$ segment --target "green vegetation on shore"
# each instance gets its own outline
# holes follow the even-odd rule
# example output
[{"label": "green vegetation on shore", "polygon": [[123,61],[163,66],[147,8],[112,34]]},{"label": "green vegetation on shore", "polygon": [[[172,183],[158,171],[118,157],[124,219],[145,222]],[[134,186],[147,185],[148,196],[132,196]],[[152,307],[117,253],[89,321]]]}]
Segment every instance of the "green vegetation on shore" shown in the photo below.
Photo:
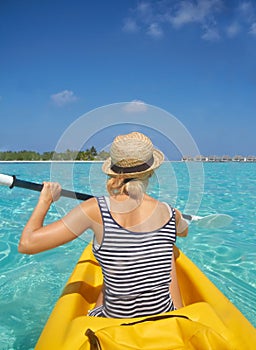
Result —
[{"label": "green vegetation on shore", "polygon": [[99,154],[96,149],[93,145],[91,148],[84,151],[73,151],[68,149],[64,152],[58,153],[54,151],[48,152],[44,152],[41,154],[37,152],[24,150],[20,151],[8,151],[0,152],[0,161],[47,161],[51,160],[56,161],[63,161],[78,160],[83,161],[100,160],[104,160],[110,155],[106,152],[102,150]]}]

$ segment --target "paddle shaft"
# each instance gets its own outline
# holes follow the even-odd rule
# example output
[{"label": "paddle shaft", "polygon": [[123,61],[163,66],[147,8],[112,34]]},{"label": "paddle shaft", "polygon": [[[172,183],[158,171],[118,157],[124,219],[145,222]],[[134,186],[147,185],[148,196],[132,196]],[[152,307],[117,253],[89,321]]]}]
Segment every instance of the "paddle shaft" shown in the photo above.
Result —
[{"label": "paddle shaft", "polygon": [[182,213],[182,217],[185,219],[190,221],[193,220],[193,216],[191,215]]},{"label": "paddle shaft", "polygon": [[[42,188],[43,188],[43,184],[40,184],[32,182],[21,180],[16,178],[16,176],[11,176],[13,177],[13,181],[10,187],[10,188],[17,187],[23,188],[36,191],[41,192]],[[93,197],[92,195],[82,193],[68,190],[62,189],[61,192],[61,196],[75,199],[82,200],[87,200]]]}]

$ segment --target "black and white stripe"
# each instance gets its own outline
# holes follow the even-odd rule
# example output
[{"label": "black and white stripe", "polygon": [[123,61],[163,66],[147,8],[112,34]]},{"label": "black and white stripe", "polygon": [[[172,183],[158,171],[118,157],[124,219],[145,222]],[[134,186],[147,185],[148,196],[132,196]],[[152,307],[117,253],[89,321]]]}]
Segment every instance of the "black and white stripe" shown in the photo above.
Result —
[{"label": "black and white stripe", "polygon": [[104,278],[105,287],[104,304],[102,309],[102,313],[104,317],[127,318],[146,316],[169,311],[174,309],[173,303],[170,295],[169,288],[171,280],[170,271],[171,273],[172,251],[176,238],[175,209],[170,208],[171,216],[170,221],[157,231],[149,232],[134,232],[127,230],[119,225],[112,217],[105,197],[97,197],[102,216],[104,228],[103,239],[102,243],[99,247],[93,246],[93,251],[96,258],[101,266]]}]

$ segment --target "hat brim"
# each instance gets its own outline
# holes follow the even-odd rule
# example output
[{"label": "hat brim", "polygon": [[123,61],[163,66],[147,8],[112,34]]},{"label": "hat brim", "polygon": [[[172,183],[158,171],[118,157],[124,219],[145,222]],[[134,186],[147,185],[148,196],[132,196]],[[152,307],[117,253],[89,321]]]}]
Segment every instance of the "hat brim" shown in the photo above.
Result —
[{"label": "hat brim", "polygon": [[[156,149],[154,149],[153,152],[153,158],[154,160],[152,165],[147,169],[143,171],[137,172],[122,173],[123,176],[129,178],[139,175],[146,174],[156,169],[163,163],[164,159],[164,154],[160,151]],[[118,173],[114,172],[111,168],[111,157],[110,157],[103,163],[102,167],[102,171],[106,174],[113,177],[120,175],[120,173]]]}]

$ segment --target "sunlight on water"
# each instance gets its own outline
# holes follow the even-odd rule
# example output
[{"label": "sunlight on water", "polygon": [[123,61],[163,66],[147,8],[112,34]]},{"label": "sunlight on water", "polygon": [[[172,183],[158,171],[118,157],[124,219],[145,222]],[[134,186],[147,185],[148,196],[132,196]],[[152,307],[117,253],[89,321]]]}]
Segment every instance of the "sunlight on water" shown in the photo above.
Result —
[{"label": "sunlight on water", "polygon": [[[39,194],[25,189],[0,187],[0,310],[0,350],[26,350],[33,349],[48,317],[66,281],[83,249],[91,239],[91,233],[85,233],[83,237],[59,248],[33,256],[21,255],[16,251],[21,231],[37,200]],[[256,192],[256,164],[221,163],[213,164],[204,164],[205,182],[204,194],[197,215],[207,215],[215,213],[227,214],[233,216],[233,221],[229,226],[216,230],[205,229],[194,224],[190,224],[190,232],[188,238],[178,238],[178,245],[243,313],[252,323],[256,326],[256,225],[255,214]],[[56,179],[66,188],[96,195],[105,194],[105,175],[101,173],[101,163],[76,164],[72,170],[73,181],[70,182],[70,164],[64,163],[60,164],[52,171],[49,163],[11,163],[5,164],[1,163],[0,173],[15,174],[21,179],[38,182],[52,178]],[[187,204],[189,191],[189,174],[185,163],[165,163],[152,179],[149,190],[152,195],[177,207],[183,211]],[[74,200],[62,198],[55,207],[52,207],[47,218],[47,223],[63,215],[78,203]]]}]

